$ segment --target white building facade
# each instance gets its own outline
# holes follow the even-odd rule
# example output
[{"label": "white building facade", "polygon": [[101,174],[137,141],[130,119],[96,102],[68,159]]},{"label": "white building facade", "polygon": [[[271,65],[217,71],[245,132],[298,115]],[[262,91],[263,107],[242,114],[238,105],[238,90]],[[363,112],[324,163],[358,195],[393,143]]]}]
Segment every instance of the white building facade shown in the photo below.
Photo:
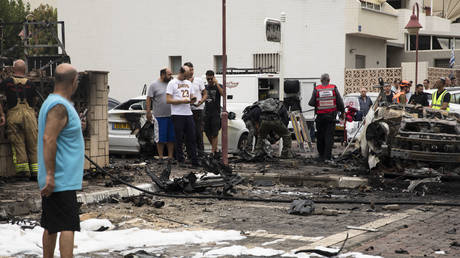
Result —
[{"label": "white building facade", "polygon": [[[219,70],[222,50],[221,0],[198,0],[190,1],[178,0],[162,1],[140,0],[135,1],[117,0],[57,0],[58,19],[65,22],[66,36],[66,49],[74,65],[81,70],[109,70],[110,96],[122,101],[141,94],[144,83],[148,85],[158,78],[160,69],[170,67],[176,70],[180,64],[190,61],[195,65],[196,76],[201,76],[208,70]],[[402,6],[399,10],[383,0],[227,0],[227,47],[228,67],[246,68],[259,67],[262,54],[270,60],[276,60],[280,44],[266,41],[264,22],[266,18],[279,18],[282,11],[287,14],[284,33],[285,51],[285,78],[317,78],[323,73],[329,73],[333,82],[343,91],[345,68],[383,68],[398,65],[411,59],[411,52],[405,50],[405,25],[411,12],[408,8],[414,1],[400,1]],[[451,24],[445,19],[439,21],[438,17],[424,17],[420,20],[427,30],[451,30],[442,23]]]},{"label": "white building facade", "polygon": [[[124,100],[140,94],[144,84],[149,84],[158,78],[160,69],[189,61],[193,63],[197,75],[203,75],[207,69],[214,70],[220,60],[222,49],[221,1],[213,0],[200,0],[188,1],[178,0],[162,1],[82,0],[78,1],[62,0],[58,2],[58,19],[65,21],[66,33],[66,49],[71,57],[72,63],[82,70],[95,69],[109,71],[110,96],[120,100]],[[279,43],[266,42],[264,22],[265,18],[279,18],[281,11],[288,15],[285,30],[285,77],[319,77],[321,73],[330,73],[333,82],[339,86],[343,85],[343,73],[345,65],[344,0],[263,0],[227,0],[227,54],[229,67],[253,67],[254,54],[270,53],[274,54],[279,52]]]}]

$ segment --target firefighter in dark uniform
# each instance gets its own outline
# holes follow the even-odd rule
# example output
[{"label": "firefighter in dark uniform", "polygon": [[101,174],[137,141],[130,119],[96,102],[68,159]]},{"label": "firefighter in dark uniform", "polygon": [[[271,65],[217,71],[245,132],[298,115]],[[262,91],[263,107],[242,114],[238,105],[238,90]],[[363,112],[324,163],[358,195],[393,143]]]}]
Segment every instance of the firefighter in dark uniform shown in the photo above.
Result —
[{"label": "firefighter in dark uniform", "polygon": [[[37,156],[37,120],[33,106],[36,104],[37,94],[33,86],[25,76],[26,66],[24,60],[16,60],[13,64],[13,76],[6,79],[0,83],[0,91],[5,93],[6,97],[7,112],[6,117],[6,131],[7,137],[11,144],[16,172],[16,176],[22,178],[30,177],[31,179],[35,179],[38,171]],[[3,110],[0,104],[0,127],[5,123],[5,116]]]},{"label": "firefighter in dark uniform", "polygon": [[317,147],[319,154],[319,159],[322,160],[332,160],[332,148],[334,140],[334,134],[337,112],[341,113],[342,120],[344,116],[344,104],[336,85],[330,84],[330,78],[328,74],[323,74],[321,77],[321,85],[316,86],[313,91],[312,96],[308,104],[315,107],[316,119],[315,119],[317,134]]},{"label": "firefighter in dark uniform", "polygon": [[260,125],[258,129],[259,138],[257,138],[256,149],[256,153],[261,153],[263,146],[263,142],[272,132],[280,136],[283,140],[283,148],[281,154],[281,158],[291,158],[294,156],[291,151],[291,144],[292,142],[289,130],[288,130],[287,126],[289,119],[286,108],[284,107],[283,103],[279,101],[272,98],[257,102],[257,104],[260,108],[261,112],[260,117]]}]

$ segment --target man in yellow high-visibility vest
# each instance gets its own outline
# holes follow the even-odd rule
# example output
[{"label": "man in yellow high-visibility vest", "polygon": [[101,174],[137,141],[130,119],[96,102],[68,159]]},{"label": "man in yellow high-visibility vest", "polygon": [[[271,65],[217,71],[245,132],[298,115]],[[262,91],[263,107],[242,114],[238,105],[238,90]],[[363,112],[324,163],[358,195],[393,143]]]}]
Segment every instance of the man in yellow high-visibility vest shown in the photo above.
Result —
[{"label": "man in yellow high-visibility vest", "polygon": [[450,111],[449,106],[449,104],[451,96],[449,92],[445,89],[446,83],[446,78],[442,77],[441,77],[439,81],[436,82],[435,87],[438,89],[432,95],[432,100],[431,107],[434,109],[438,109],[443,110]]}]

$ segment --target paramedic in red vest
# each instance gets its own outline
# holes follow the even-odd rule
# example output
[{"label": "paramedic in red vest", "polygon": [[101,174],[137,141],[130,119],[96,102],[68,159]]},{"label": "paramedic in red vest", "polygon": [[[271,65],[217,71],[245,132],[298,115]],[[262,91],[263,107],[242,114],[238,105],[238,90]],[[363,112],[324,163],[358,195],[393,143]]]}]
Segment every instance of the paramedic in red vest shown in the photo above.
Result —
[{"label": "paramedic in red vest", "polygon": [[332,84],[329,84],[330,78],[328,74],[323,74],[321,77],[321,85],[316,86],[313,91],[312,96],[308,104],[315,107],[316,121],[315,119],[317,135],[317,147],[319,154],[319,160],[332,160],[332,148],[334,141],[334,133],[337,116],[337,112],[341,112],[341,117],[343,120],[344,112],[344,103],[336,86]]}]

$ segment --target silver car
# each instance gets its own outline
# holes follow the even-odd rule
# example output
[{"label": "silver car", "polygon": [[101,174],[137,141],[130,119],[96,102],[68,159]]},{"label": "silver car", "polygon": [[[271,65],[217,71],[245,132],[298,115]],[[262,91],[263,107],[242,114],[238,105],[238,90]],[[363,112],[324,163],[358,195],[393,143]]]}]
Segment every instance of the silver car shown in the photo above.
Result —
[{"label": "silver car", "polygon": [[[108,111],[109,152],[112,153],[126,154],[133,153],[131,154],[139,153],[140,147],[137,139],[133,133],[132,135],[132,128],[126,117],[129,116],[140,116],[140,126],[142,127],[146,121],[145,113],[146,107],[146,96],[144,95],[129,100],[120,104],[112,109]],[[236,153],[243,147],[247,140],[248,131],[241,117],[235,117],[235,119],[229,119],[228,124],[228,133],[229,153]],[[205,135],[203,134],[205,150],[211,150],[211,147]],[[221,148],[221,130],[219,133],[219,148]]]}]

